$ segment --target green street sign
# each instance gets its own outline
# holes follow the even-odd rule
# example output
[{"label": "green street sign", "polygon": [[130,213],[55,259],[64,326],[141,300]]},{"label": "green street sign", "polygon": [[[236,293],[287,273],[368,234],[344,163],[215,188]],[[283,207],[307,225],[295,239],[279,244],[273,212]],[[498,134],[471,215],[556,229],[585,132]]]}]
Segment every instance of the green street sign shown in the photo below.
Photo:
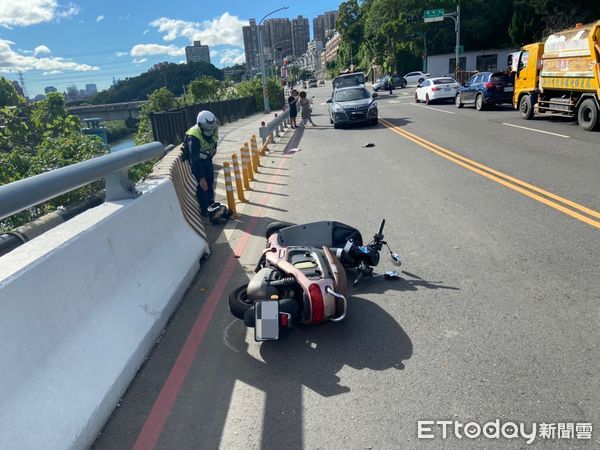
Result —
[{"label": "green street sign", "polygon": [[443,21],[444,19],[444,9],[433,9],[429,10],[425,10],[424,13],[424,22],[432,22]]}]

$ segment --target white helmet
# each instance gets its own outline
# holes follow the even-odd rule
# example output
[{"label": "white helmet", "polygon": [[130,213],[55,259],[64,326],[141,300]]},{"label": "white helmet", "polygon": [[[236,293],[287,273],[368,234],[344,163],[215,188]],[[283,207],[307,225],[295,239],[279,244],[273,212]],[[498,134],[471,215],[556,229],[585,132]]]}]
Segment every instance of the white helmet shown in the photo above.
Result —
[{"label": "white helmet", "polygon": [[202,110],[204,111],[199,112],[197,118],[197,123],[203,133],[207,136],[211,136],[218,127],[217,120],[216,116],[211,112],[206,110]]}]

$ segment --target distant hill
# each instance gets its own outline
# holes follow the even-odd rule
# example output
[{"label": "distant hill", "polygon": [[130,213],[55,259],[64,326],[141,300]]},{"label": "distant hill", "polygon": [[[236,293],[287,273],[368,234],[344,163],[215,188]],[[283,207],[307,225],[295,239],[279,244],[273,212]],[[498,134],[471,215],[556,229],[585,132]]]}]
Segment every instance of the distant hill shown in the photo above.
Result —
[{"label": "distant hill", "polygon": [[223,72],[211,64],[203,62],[178,64],[171,63],[160,65],[157,69],[152,69],[138,76],[119,81],[113,86],[107,90],[100,92],[88,101],[94,104],[116,103],[129,101],[146,100],[148,95],[158,88],[165,87],[175,95],[180,96],[183,92],[183,86],[195,79],[204,76],[210,76],[219,80],[223,80]]}]

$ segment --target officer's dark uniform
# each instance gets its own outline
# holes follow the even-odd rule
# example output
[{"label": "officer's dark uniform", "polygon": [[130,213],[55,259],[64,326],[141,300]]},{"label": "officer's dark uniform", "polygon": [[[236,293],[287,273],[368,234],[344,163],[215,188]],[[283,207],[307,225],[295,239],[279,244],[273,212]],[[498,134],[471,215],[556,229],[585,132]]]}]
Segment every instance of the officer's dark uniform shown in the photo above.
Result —
[{"label": "officer's dark uniform", "polygon": [[[214,172],[212,160],[216,152],[218,140],[218,134],[216,130],[211,136],[205,136],[198,125],[195,125],[186,132],[185,145],[188,153],[187,158],[190,163],[192,171],[198,183],[196,193],[202,214],[206,215],[208,207],[214,202]],[[206,192],[198,184],[202,178],[205,178],[208,188]]]}]

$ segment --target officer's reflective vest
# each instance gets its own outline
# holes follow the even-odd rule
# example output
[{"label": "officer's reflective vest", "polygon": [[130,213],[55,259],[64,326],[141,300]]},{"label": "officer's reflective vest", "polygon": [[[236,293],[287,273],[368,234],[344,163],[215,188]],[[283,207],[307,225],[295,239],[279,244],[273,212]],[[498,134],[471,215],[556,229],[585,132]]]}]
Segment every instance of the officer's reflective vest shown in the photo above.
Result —
[{"label": "officer's reflective vest", "polygon": [[218,139],[218,134],[216,130],[208,141],[201,132],[198,125],[193,125],[190,129],[186,131],[186,136],[192,136],[198,139],[200,146],[200,158],[203,159],[211,158],[215,155],[217,147]]}]

